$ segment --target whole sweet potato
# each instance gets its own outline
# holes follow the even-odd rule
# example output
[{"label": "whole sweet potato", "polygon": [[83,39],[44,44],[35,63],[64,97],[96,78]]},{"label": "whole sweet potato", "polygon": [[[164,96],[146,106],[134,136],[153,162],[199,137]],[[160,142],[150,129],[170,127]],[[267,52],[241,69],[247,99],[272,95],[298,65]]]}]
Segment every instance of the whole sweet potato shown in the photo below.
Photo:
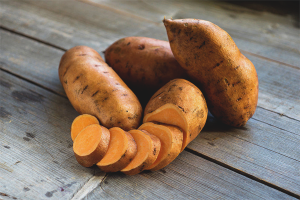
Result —
[{"label": "whole sweet potato", "polygon": [[135,95],[115,72],[112,68],[108,66],[96,51],[86,46],[78,46],[70,49],[62,56],[59,67],[59,78],[70,101],[74,108],[81,114],[88,114],[96,116],[99,120],[101,124],[107,128],[115,127],[119,127],[125,130],[129,130],[138,128],[142,115],[142,108],[139,101]]},{"label": "whole sweet potato", "polygon": [[237,127],[245,125],[249,118],[251,118],[256,109],[258,97],[258,80],[255,68],[251,61],[242,54],[228,33],[213,23],[204,20],[192,19],[180,19],[176,20],[166,19],[164,21],[173,54],[182,67],[187,70],[188,74],[201,89],[207,101],[208,107],[212,114],[226,124]]},{"label": "whole sweet potato", "polygon": [[172,79],[186,77],[186,74],[174,57],[174,56],[171,50],[169,42],[145,37],[127,37],[117,41],[105,50],[105,60],[117,73],[132,90],[136,93],[138,97],[143,96],[137,94],[142,93],[148,97],[147,102],[151,96],[156,91]]}]

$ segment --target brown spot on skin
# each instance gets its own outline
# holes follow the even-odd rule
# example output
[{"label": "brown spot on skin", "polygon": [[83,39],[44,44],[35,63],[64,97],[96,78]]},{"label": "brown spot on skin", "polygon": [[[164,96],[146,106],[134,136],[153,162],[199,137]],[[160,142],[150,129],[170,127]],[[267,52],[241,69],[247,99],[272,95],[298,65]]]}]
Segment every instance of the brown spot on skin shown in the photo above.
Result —
[{"label": "brown spot on skin", "polygon": [[81,76],[82,74],[78,76],[74,79],[73,83],[77,81]]},{"label": "brown spot on skin", "polygon": [[110,73],[106,71],[102,72],[106,74],[106,73]]},{"label": "brown spot on skin", "polygon": [[94,65],[94,67],[101,67],[101,65]]},{"label": "brown spot on skin", "polygon": [[242,99],[241,97],[236,100],[237,102]]},{"label": "brown spot on skin", "polygon": [[67,80],[65,80],[64,83],[67,84]]},{"label": "brown spot on skin", "polygon": [[142,44],[138,46],[138,49],[141,50],[145,49],[145,45],[143,44]]},{"label": "brown spot on skin", "polygon": [[88,87],[88,85],[86,85],[83,89],[81,93],[82,95],[83,93]]},{"label": "brown spot on skin", "polygon": [[202,48],[205,44],[205,40],[200,46],[197,46],[198,49]]},{"label": "brown spot on skin", "polygon": [[88,54],[80,54],[77,56],[86,56]]},{"label": "brown spot on skin", "polygon": [[156,148],[154,148],[153,153],[153,155],[156,155]]},{"label": "brown spot on skin", "polygon": [[94,97],[99,91],[98,89],[93,95],[92,93],[92,97]]},{"label": "brown spot on skin", "polygon": [[123,94],[120,96],[128,96],[128,94]]},{"label": "brown spot on skin", "polygon": [[185,114],[187,112],[183,109],[185,108],[181,108],[183,107],[177,105],[179,109],[180,108]]},{"label": "brown spot on skin", "polygon": [[130,45],[130,41],[129,43],[128,41],[127,46]]},{"label": "brown spot on skin", "polygon": [[240,66],[239,64],[238,66],[233,69],[237,70]]}]

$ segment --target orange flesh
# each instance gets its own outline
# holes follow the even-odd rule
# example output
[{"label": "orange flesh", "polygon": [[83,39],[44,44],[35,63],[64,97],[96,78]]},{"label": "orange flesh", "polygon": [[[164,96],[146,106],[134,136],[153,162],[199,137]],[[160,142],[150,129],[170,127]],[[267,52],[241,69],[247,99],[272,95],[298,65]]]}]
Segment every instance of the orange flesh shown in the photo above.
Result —
[{"label": "orange flesh", "polygon": [[97,124],[93,124],[93,125],[88,126],[81,131],[77,136],[74,142],[73,147],[74,152],[78,155],[83,156],[91,154],[97,147],[101,139],[102,133],[101,126]]},{"label": "orange flesh", "polygon": [[128,166],[122,170],[120,171],[128,171],[137,167],[143,164],[144,161],[148,158],[150,150],[151,142],[151,140],[149,136],[138,130],[132,130],[128,132],[133,136],[133,137],[136,142],[137,146],[137,154]]},{"label": "orange flesh", "polygon": [[183,136],[183,140],[182,151],[186,145],[186,139],[188,135],[187,132],[187,124],[185,119],[178,107],[172,104],[166,104],[164,105],[153,112],[148,114],[144,117],[144,123],[147,122],[158,122],[162,123],[176,126],[182,129],[184,134]]},{"label": "orange flesh", "polygon": [[170,132],[166,130],[163,130],[161,126],[160,128],[159,125],[151,126],[153,125],[143,124],[139,127],[139,129],[143,129],[159,138],[161,142],[161,148],[159,152],[159,154],[155,162],[150,166],[146,168],[146,170],[151,169],[155,167],[163,160],[167,157],[171,149],[170,147],[172,146],[172,137]]},{"label": "orange flesh", "polygon": [[97,118],[91,115],[85,114],[81,115],[79,115],[79,116],[75,118],[71,126],[71,137],[73,141],[74,141],[77,135],[86,127],[92,124],[99,124]]},{"label": "orange flesh", "polygon": [[104,157],[103,158],[97,165],[102,166],[106,166],[114,163],[118,161],[126,151],[128,147],[128,140],[126,135],[124,131],[121,129],[117,127],[116,127],[109,129],[111,135],[110,136],[110,141],[108,149]]}]

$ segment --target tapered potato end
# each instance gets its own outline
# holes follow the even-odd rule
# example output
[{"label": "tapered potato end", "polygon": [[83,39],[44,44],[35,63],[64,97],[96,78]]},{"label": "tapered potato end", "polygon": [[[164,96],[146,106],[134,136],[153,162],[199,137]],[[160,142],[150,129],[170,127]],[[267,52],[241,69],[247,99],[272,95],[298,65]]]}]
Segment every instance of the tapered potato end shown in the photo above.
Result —
[{"label": "tapered potato end", "polygon": [[101,161],[97,163],[97,165],[102,171],[107,172],[116,172],[121,170],[127,166],[132,160],[135,156],[137,152],[137,147],[136,143],[130,133],[127,132],[118,127],[114,127],[114,128],[109,129],[111,136],[109,146],[107,152],[104,157]]},{"label": "tapered potato end", "polygon": [[76,137],[79,133],[81,131],[88,126],[94,124],[99,124],[99,122],[97,118],[91,115],[87,114],[83,114],[76,117],[72,123],[71,128],[71,137],[73,141],[74,141]]},{"label": "tapered potato end", "polygon": [[101,126],[98,124],[92,124],[83,129],[77,136],[74,141],[73,148],[74,153],[78,163],[85,167],[90,167],[97,163],[98,162],[103,158],[107,151],[110,139],[110,135],[109,131],[105,127]]},{"label": "tapered potato end", "polygon": [[160,150],[161,144],[159,139],[155,136],[143,130],[132,130],[128,132],[133,136],[133,137],[136,142],[137,146],[137,153],[136,155],[129,165],[128,165],[123,169],[120,171],[128,175],[134,175],[139,173],[153,164],[158,156]]},{"label": "tapered potato end", "polygon": [[166,125],[156,124],[149,122],[143,124],[138,128],[141,130],[145,130],[159,138],[161,142],[161,148],[158,156],[154,163],[146,169],[149,170],[155,171],[163,168],[173,161],[179,154],[181,151],[183,138],[183,134],[182,130],[174,126]]}]

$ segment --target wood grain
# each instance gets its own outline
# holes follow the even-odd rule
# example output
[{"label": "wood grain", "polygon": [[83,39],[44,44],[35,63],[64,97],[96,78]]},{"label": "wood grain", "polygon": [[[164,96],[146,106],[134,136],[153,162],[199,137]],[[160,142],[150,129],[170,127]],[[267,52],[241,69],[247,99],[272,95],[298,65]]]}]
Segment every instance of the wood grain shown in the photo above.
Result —
[{"label": "wood grain", "polygon": [[165,168],[156,172],[144,172],[135,176],[127,176],[117,173],[109,174],[101,184],[101,185],[87,195],[85,199],[95,199],[99,198],[108,199],[283,199],[281,198],[294,199],[255,181],[249,179],[234,172],[185,151],[184,151],[169,165]]},{"label": "wood grain", "polygon": [[77,163],[72,150],[72,141],[70,137],[70,125],[72,121],[78,114],[74,110],[66,98],[61,97],[20,79],[10,75],[0,70],[0,78],[1,82],[0,87],[0,156],[0,192],[9,196],[19,199],[48,199],[52,197],[55,199],[68,199],[89,180],[94,175],[94,168],[83,168]]}]

